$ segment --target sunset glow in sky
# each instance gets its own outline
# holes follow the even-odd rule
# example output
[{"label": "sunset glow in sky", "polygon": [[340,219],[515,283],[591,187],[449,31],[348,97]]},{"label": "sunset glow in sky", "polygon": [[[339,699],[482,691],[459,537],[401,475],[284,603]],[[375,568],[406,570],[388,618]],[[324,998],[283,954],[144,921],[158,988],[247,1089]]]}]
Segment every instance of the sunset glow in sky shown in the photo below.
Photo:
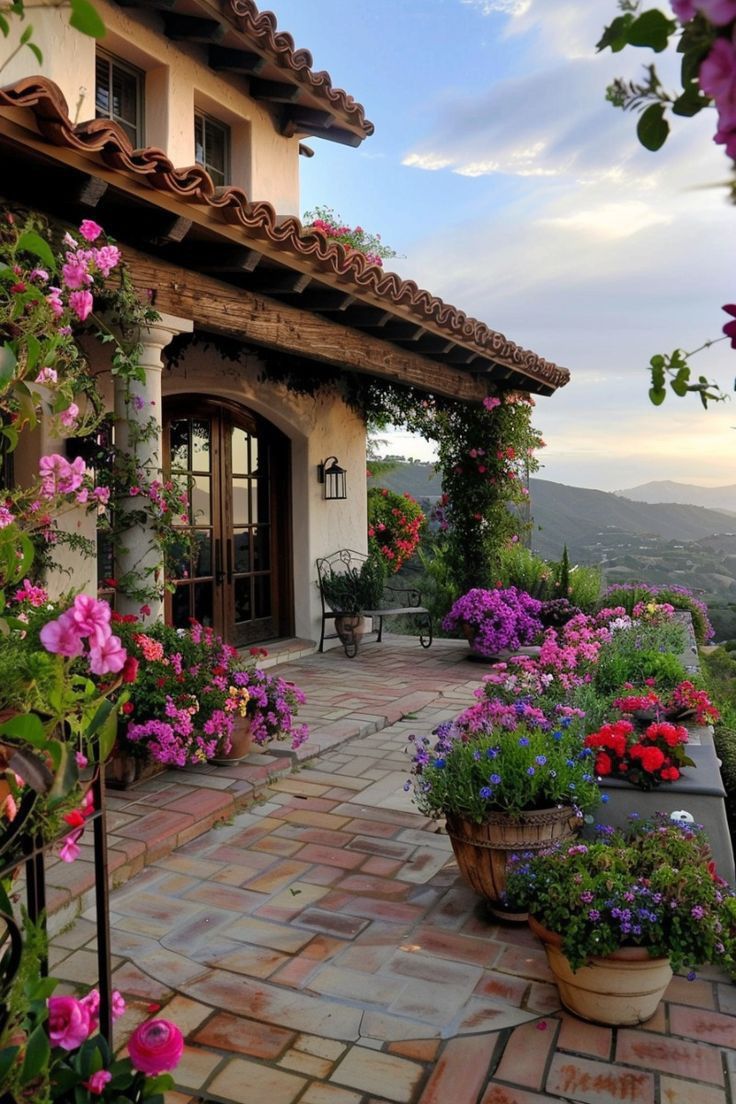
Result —
[{"label": "sunset glow in sky", "polygon": [[[722,304],[736,300],[732,242],[736,215],[720,185],[728,179],[728,159],[711,141],[716,115],[710,110],[691,120],[677,120],[665,149],[654,155],[638,146],[635,119],[605,103],[605,86],[616,76],[636,77],[653,56],[648,50],[596,54],[593,46],[617,9],[611,0],[278,0],[279,25],[313,53],[315,65],[362,102],[377,131],[358,151],[313,139],[314,159],[301,161],[303,211],[321,203],[332,207],[348,222],[378,233],[403,256],[386,265],[572,372],[572,382],[550,399],[538,399],[536,421],[548,443],[541,477],[610,491],[661,478],[713,485],[735,482],[736,406],[731,402],[702,409],[697,397],[669,398],[659,410],[649,405],[647,363],[653,353],[692,348],[721,335]],[[696,357],[692,366],[730,391],[736,371],[736,354],[725,340]],[[428,458],[427,446],[396,436],[390,450]],[[659,55],[656,62],[663,78],[676,69]]]}]

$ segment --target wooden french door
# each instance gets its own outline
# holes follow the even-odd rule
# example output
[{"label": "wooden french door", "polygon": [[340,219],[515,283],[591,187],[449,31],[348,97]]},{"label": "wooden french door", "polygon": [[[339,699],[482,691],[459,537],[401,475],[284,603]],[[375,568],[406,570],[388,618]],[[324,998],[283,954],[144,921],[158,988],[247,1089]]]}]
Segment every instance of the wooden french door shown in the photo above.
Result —
[{"label": "wooden french door", "polygon": [[195,397],[166,404],[164,415],[164,460],[167,471],[189,494],[189,523],[180,525],[183,540],[170,557],[167,573],[174,590],[167,598],[167,621],[177,627],[187,627],[192,619],[211,626],[236,647],[291,634],[291,553],[288,522],[290,511],[289,472],[289,441],[277,429],[244,410]]}]

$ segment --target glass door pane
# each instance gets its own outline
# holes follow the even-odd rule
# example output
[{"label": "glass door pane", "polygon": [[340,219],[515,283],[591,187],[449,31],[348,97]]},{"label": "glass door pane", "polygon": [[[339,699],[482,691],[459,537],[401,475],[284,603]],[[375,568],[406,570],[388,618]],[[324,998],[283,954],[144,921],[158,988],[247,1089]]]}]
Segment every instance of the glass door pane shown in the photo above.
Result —
[{"label": "glass door pane", "polygon": [[187,491],[188,505],[182,505],[182,515],[189,519],[174,528],[181,537],[172,550],[167,567],[167,576],[175,586],[171,604],[172,623],[177,627],[187,627],[194,619],[207,626],[221,627],[221,619],[218,615],[216,592],[216,552],[218,545],[216,522],[216,474],[213,463],[214,426],[211,418],[179,417],[168,422],[167,444],[172,481]]}]

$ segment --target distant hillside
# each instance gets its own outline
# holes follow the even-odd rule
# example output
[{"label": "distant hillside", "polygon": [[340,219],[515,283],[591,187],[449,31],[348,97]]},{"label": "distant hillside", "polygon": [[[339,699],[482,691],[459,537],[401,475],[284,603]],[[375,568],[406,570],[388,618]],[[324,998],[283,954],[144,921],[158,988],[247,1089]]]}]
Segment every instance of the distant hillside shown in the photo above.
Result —
[{"label": "distant hillside", "polygon": [[714,487],[704,487],[665,480],[649,482],[629,489],[616,492],[616,494],[634,501],[652,503],[674,503],[699,506],[710,509],[730,511],[736,513],[736,484]]},{"label": "distant hillside", "polygon": [[736,533],[736,518],[728,514],[700,507],[673,503],[653,505],[632,501],[611,493],[569,486],[549,481],[531,479],[531,507],[534,524],[532,543],[533,549],[544,557],[557,558],[565,542],[572,556],[594,559],[595,553],[604,551],[617,543],[616,534],[646,537],[656,537],[669,541],[690,542],[719,533]]},{"label": "distant hillside", "polygon": [[[565,544],[573,562],[600,566],[606,583],[637,581],[661,585],[675,583],[691,588],[707,602],[716,630],[716,639],[736,638],[736,516],[726,512],[678,502],[652,504],[609,493],[533,479],[530,488],[532,522],[531,542],[534,552],[548,559],[559,559]],[[408,491],[428,510],[435,504],[442,490],[432,464],[398,463],[395,470],[370,483],[384,485],[400,493]],[[733,488],[718,488],[723,493]]]}]

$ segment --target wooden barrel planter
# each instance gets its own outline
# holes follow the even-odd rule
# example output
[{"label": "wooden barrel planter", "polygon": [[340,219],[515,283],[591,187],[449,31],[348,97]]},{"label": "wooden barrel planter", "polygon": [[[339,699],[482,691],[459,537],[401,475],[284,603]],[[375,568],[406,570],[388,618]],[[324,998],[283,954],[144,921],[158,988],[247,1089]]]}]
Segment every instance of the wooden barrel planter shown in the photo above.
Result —
[{"label": "wooden barrel planter", "polygon": [[506,902],[506,877],[508,856],[513,853],[541,850],[560,840],[572,838],[582,826],[582,820],[570,805],[539,810],[524,811],[516,815],[500,812],[490,813],[485,821],[480,824],[452,814],[446,816],[446,827],[461,874],[468,884],[488,901],[492,912],[507,919],[522,922],[527,919],[527,913],[514,910],[513,905]]}]

